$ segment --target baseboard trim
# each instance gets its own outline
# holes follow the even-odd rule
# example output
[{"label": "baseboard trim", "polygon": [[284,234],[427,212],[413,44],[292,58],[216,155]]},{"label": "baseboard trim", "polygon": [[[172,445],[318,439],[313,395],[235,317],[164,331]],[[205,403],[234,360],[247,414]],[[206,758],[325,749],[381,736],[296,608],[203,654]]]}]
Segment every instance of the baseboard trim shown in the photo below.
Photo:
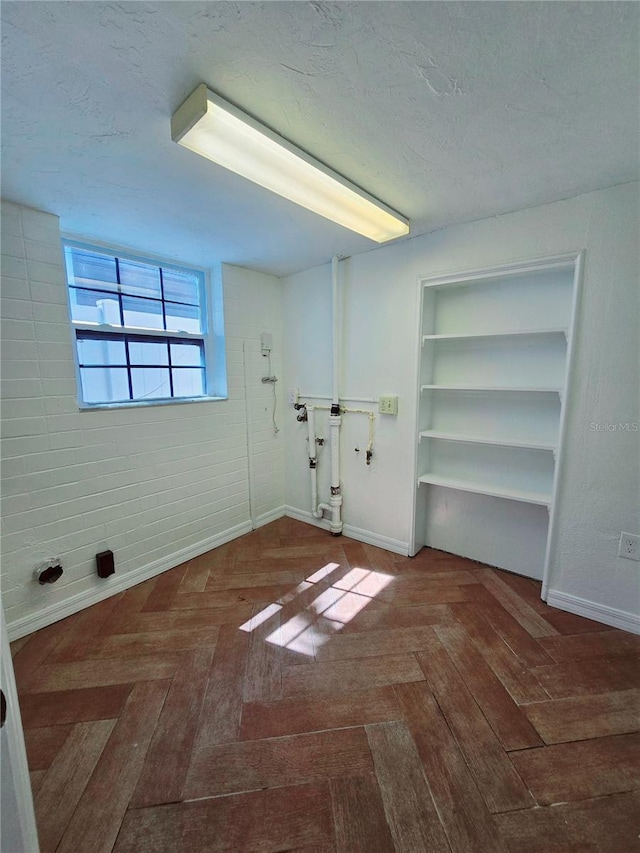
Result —
[{"label": "baseboard trim", "polygon": [[254,522],[255,529],[257,529],[281,518],[285,515],[286,506],[281,506],[277,508],[262,514],[257,517]]},{"label": "baseboard trim", "polygon": [[409,543],[387,537],[345,523],[343,530],[345,535],[362,542],[381,548],[385,550],[405,556],[409,555]]},{"label": "baseboard trim", "polygon": [[318,519],[313,516],[311,512],[300,510],[294,507],[288,506],[284,506],[284,514],[288,517],[304,522],[328,531],[330,528],[329,519]]},{"label": "baseboard trim", "polygon": [[[409,543],[380,535],[348,524],[344,524],[343,533],[347,537],[408,557],[409,549]],[[314,525],[323,529],[329,530],[329,519],[317,519],[309,512],[286,506],[283,513],[287,516]]]},{"label": "baseboard trim", "polygon": [[549,590],[546,603],[554,607],[636,634],[640,634],[640,616],[632,613],[597,603],[580,597],[554,590]]},{"label": "baseboard trim", "polygon": [[179,565],[202,554],[214,549],[249,532],[253,529],[249,520],[200,542],[120,576],[116,575],[104,582],[105,586],[75,594],[64,600],[50,605],[35,613],[19,618],[7,625],[10,642],[13,641],[62,619]]}]

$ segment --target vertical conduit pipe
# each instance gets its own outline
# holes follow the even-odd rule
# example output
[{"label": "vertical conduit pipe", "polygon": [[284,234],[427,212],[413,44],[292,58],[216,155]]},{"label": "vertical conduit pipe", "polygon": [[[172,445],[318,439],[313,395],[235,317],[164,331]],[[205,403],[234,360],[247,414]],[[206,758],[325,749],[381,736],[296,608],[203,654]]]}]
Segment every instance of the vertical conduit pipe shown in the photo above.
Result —
[{"label": "vertical conduit pipe", "polygon": [[339,256],[333,255],[331,263],[332,287],[332,380],[332,403],[329,421],[331,440],[331,474],[330,503],[331,511],[330,530],[333,535],[341,535],[343,527],[341,516],[342,497],[340,483],[340,433],[341,419],[339,401],[340,356],[341,316],[340,308],[338,275],[339,271]]},{"label": "vertical conduit pipe", "polygon": [[338,277],[339,271],[339,259],[337,255],[333,255],[331,262],[332,292],[332,405],[336,407],[339,403],[340,352],[340,314]]}]

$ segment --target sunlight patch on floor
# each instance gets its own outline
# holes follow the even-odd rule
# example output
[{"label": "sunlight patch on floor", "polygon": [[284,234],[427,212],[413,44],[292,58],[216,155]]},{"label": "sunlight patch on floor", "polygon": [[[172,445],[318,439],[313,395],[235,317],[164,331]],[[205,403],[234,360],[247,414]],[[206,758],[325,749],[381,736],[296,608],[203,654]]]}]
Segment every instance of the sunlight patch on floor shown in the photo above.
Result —
[{"label": "sunlight patch on floor", "polygon": [[[393,581],[394,576],[372,570],[355,567],[351,569],[342,577],[329,586],[323,585],[317,596],[297,613],[266,636],[265,641],[310,657],[314,656],[318,648],[325,644],[372,601],[382,591]],[[338,563],[328,563],[311,575],[291,592],[269,605],[242,625],[239,629],[250,633],[280,612],[285,604],[289,604],[341,567]]]},{"label": "sunlight patch on floor", "polygon": [[274,603],[269,605],[238,628],[241,630],[250,633],[282,609],[282,605],[280,604]]}]

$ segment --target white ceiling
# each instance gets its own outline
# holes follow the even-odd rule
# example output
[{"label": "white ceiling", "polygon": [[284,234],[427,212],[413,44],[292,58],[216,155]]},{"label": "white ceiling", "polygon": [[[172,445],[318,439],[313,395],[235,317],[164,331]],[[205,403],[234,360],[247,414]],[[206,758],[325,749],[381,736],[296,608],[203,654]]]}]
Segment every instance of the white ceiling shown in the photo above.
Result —
[{"label": "white ceiling", "polygon": [[413,234],[570,196],[638,178],[638,50],[640,5],[634,2],[313,2],[3,2],[2,7],[2,87],[3,197],[58,214],[66,231],[201,265],[224,261],[282,274],[322,264],[334,253],[353,254],[376,245],[274,196],[171,142],[169,116],[198,83],[204,83],[411,219]]}]

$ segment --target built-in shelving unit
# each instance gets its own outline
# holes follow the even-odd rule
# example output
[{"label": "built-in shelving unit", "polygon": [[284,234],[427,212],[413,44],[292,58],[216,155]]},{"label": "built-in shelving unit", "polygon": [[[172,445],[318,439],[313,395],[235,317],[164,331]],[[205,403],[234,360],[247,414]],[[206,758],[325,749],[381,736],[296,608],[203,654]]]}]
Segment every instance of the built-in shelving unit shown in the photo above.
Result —
[{"label": "built-in shelving unit", "polygon": [[468,557],[532,577],[543,578],[553,520],[554,500],[559,476],[563,429],[563,406],[569,373],[572,335],[582,255],[569,255],[421,280],[420,355],[418,386],[415,507],[413,553],[426,545]]}]

